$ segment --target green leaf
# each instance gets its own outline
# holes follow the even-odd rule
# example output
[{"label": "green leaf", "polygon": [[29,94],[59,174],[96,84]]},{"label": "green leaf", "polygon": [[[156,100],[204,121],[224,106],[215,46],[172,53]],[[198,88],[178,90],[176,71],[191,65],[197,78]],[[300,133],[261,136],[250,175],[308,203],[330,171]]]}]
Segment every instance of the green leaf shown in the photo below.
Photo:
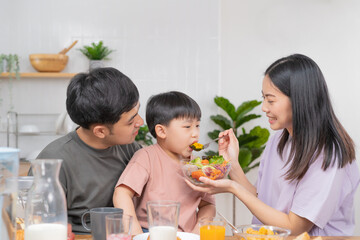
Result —
[{"label": "green leaf", "polygon": [[204,153],[206,154],[204,155],[208,156],[212,156],[219,155],[219,153],[211,150],[208,151]]},{"label": "green leaf", "polygon": [[223,156],[214,155],[209,159],[209,163],[212,164],[222,164],[225,160]]},{"label": "green leaf", "polygon": [[140,142],[142,141],[148,146],[153,144],[153,139],[149,132],[148,126],[146,125],[144,125],[140,127],[139,130],[138,134],[135,138],[136,141],[140,141]]},{"label": "green leaf", "polygon": [[[12,73],[15,73],[15,79],[19,80],[20,78],[20,74],[19,59],[17,54],[1,54],[0,57],[0,74],[5,71],[10,73],[9,76],[8,86],[9,92],[9,110],[13,110],[14,109],[13,100],[13,77]],[[1,94],[0,97],[0,107],[2,104],[3,100]]]},{"label": "green leaf", "polygon": [[93,42],[92,44],[91,42],[91,46],[83,46],[83,48],[79,49],[88,59],[92,60],[96,60],[109,59],[106,57],[114,51],[115,50],[111,50],[107,48],[109,47],[103,46],[103,41],[99,41],[99,43],[97,44]]},{"label": "green leaf", "polygon": [[260,164],[260,162],[255,163],[254,165],[245,167],[244,169],[243,167],[243,170],[245,174],[250,171],[250,170],[259,166]]},{"label": "green leaf", "polygon": [[235,122],[237,114],[236,116],[236,114],[234,105],[227,99],[223,97],[215,97],[214,100],[217,105],[218,106],[224,110],[229,116]]},{"label": "green leaf", "polygon": [[254,160],[261,156],[262,153],[265,148],[265,146],[263,146],[259,148],[251,148],[252,156],[252,160]]},{"label": "green leaf", "polygon": [[212,139],[216,139],[219,135],[220,131],[218,130],[213,130],[212,132],[208,132],[208,136]]},{"label": "green leaf", "polygon": [[[226,115],[221,115],[211,116],[211,119],[224,130],[232,127],[237,138],[239,142],[239,162],[245,173],[258,166],[260,164],[254,161],[259,158],[263,151],[265,147],[264,145],[268,139],[269,133],[267,129],[263,129],[259,127],[254,127],[248,134],[243,126],[240,131],[240,128],[243,124],[250,121],[262,116],[255,114],[247,114],[251,111],[256,107],[261,104],[261,101],[254,100],[248,101],[243,102],[240,106],[235,109],[234,105],[226,98],[217,96],[213,99],[217,105],[224,110],[231,120],[228,119]],[[214,139],[218,136],[219,132],[217,129],[213,131],[208,133],[210,138]],[[210,154],[218,154],[213,152]]]},{"label": "green leaf", "polygon": [[230,120],[229,120],[223,116],[221,115],[216,115],[214,116],[210,116],[211,120],[212,120],[224,130],[228,129],[232,127]]},{"label": "green leaf", "polygon": [[248,147],[248,144],[256,140],[257,140],[258,136],[254,136],[249,134],[243,134],[238,137],[239,146],[241,147],[245,146]]},{"label": "green leaf", "polygon": [[238,117],[243,116],[252,110],[257,106],[261,104],[261,101],[253,100],[249,101],[247,101],[243,102],[238,108],[237,107],[236,114]]},{"label": "green leaf", "polygon": [[270,135],[269,131],[267,129],[263,128],[259,127],[261,126],[257,126],[253,128],[249,133],[250,136],[254,136],[258,137],[254,140],[255,141],[249,142],[245,145],[250,148],[259,148],[266,143]]},{"label": "green leaf", "polygon": [[239,151],[239,155],[238,159],[239,163],[240,164],[242,168],[246,167],[250,164],[252,157],[251,151],[249,149],[245,148],[240,148]]},{"label": "green leaf", "polygon": [[245,116],[239,115],[236,121],[235,129],[236,128],[237,128],[241,126],[243,124],[249,121],[254,119],[262,117],[260,116],[262,115],[250,114]]}]

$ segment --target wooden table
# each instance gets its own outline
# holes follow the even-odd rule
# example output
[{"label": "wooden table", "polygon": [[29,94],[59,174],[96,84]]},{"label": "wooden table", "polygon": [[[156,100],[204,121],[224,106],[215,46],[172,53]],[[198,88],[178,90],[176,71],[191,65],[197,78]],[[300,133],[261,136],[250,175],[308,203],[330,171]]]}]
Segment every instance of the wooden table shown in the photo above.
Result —
[{"label": "wooden table", "polygon": [[[360,236],[349,236],[351,237],[345,236],[347,237],[322,237],[323,240],[360,240]],[[75,238],[75,240],[92,240],[91,235],[76,235]],[[227,236],[226,235],[225,240],[237,240],[237,238],[233,236]],[[296,237],[292,236],[288,236],[286,240],[292,240]],[[314,238],[316,237],[311,237]]]},{"label": "wooden table", "polygon": [[88,240],[92,239],[91,235],[75,235],[75,240]]},{"label": "wooden table", "polygon": [[31,162],[24,161],[20,161],[19,168],[19,176],[27,176],[27,174],[29,170],[31,164],[29,163]]}]

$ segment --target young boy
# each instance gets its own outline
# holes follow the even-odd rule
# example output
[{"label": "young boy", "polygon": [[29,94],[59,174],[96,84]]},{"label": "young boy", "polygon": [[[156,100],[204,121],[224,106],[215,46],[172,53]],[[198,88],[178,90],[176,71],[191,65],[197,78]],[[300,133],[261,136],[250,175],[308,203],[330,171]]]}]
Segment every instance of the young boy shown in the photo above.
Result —
[{"label": "young boy", "polygon": [[114,206],[123,209],[125,213],[134,217],[133,228],[133,234],[138,234],[147,230],[148,226],[147,219],[146,202],[153,200],[175,200],[181,203],[179,219],[179,230],[187,232],[199,233],[198,220],[203,217],[212,217],[216,214],[214,197],[204,193],[200,193],[193,190],[185,183],[179,161],[184,158],[190,158],[192,150],[189,146],[193,143],[198,141],[199,135],[199,127],[201,115],[201,111],[197,103],[190,97],[182,93],[173,91],[156,95],[150,98],[147,105],[146,112],[146,118],[147,124],[151,133],[157,140],[157,144],[142,149],[137,151],[122,174],[116,186],[113,198]]},{"label": "young boy", "polygon": [[143,123],[143,119],[138,115],[139,105],[139,95],[136,85],[125,75],[114,68],[98,68],[86,73],[78,73],[71,81],[67,89],[67,98],[66,103],[67,111],[73,122],[79,125],[76,130],[52,142],[41,152],[37,158],[58,158],[63,160],[59,176],[60,182],[66,195],[68,216],[68,220],[75,233],[88,233],[81,223],[81,215],[89,209],[97,207],[112,207],[113,187],[133,155],[141,147],[134,141],[140,127]]}]

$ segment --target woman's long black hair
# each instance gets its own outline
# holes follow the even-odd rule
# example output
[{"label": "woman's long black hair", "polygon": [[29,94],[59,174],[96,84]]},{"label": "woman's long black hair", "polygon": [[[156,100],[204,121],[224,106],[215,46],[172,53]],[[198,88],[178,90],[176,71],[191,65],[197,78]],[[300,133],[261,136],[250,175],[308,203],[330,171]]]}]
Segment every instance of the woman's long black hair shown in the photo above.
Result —
[{"label": "woman's long black hair", "polygon": [[[282,92],[289,97],[292,105],[292,117],[293,131],[291,145],[291,152],[286,164],[291,164],[289,169],[286,174],[286,180],[299,180],[303,177],[313,161],[323,152],[324,156],[322,167],[324,171],[330,166],[337,164],[338,168],[341,168],[355,159],[354,143],[335,115],[331,103],[326,83],[322,73],[318,66],[313,60],[306,56],[298,54],[294,54],[276,61],[266,70],[265,75],[268,75],[274,85]],[[279,154],[282,155],[285,146],[289,138],[289,132],[284,128],[278,147]]]}]

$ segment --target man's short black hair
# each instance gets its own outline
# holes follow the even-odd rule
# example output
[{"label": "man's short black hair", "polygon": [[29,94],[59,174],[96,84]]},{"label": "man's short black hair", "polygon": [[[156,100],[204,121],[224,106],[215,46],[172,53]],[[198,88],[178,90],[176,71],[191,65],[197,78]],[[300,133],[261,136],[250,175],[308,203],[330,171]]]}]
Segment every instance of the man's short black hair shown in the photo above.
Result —
[{"label": "man's short black hair", "polygon": [[146,109],[146,121],[150,132],[152,136],[156,138],[155,125],[159,124],[167,126],[171,120],[175,119],[184,118],[191,118],[199,120],[201,119],[201,111],[199,106],[192,98],[185,94],[180,92],[174,91],[158,94],[151,97],[148,101]]},{"label": "man's short black hair", "polygon": [[89,129],[90,125],[95,123],[108,124],[113,124],[119,121],[121,114],[128,112],[135,107],[139,100],[139,95],[138,90],[134,83],[125,75],[116,69],[114,68],[97,68],[87,73],[80,73],[73,77],[67,89],[67,96],[66,105],[67,111],[72,121],[84,128]]}]

